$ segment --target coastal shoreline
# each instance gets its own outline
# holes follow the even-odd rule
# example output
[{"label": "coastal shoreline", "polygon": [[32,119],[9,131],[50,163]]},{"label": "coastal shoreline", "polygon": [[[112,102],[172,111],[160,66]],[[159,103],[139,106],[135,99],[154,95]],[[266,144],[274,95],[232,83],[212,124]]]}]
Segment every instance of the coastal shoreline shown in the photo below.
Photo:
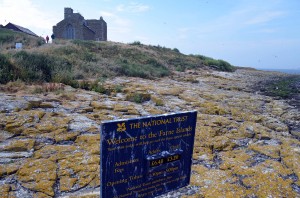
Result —
[{"label": "coastal shoreline", "polygon": [[[223,72],[207,70],[192,70],[184,72],[175,72],[172,77],[157,78],[153,80],[131,77],[117,77],[106,80],[103,84],[103,89],[109,89],[117,85],[122,88],[117,92],[106,92],[107,94],[64,86],[52,86],[57,90],[34,93],[35,88],[43,89],[42,85],[14,85],[1,85],[0,98],[0,182],[0,191],[3,195],[19,197],[32,197],[36,196],[47,197],[99,197],[100,177],[100,140],[99,127],[102,122],[108,120],[132,118],[175,112],[195,110],[198,112],[190,185],[161,196],[161,198],[174,197],[221,197],[228,192],[235,196],[262,197],[296,197],[300,195],[300,127],[299,109],[288,104],[288,99],[282,99],[264,95],[259,85],[270,80],[274,80],[278,77],[288,77],[288,75],[261,71],[239,69],[235,72]],[[148,99],[143,101],[131,99],[135,93]]]}]

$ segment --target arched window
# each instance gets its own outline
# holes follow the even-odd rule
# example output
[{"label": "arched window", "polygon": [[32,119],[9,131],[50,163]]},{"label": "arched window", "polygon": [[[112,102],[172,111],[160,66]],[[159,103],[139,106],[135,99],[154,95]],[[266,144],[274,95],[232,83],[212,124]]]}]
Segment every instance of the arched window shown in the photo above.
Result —
[{"label": "arched window", "polygon": [[68,24],[66,28],[66,39],[74,39],[75,35],[74,37],[74,29],[72,25],[70,24]]}]

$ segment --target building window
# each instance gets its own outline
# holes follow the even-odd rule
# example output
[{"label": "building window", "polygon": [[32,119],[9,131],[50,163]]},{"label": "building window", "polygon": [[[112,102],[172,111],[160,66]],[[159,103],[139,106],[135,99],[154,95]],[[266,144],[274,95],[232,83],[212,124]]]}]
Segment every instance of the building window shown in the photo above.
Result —
[{"label": "building window", "polygon": [[74,39],[75,35],[74,37],[74,29],[72,25],[70,23],[68,26],[67,24],[66,31],[66,39]]}]

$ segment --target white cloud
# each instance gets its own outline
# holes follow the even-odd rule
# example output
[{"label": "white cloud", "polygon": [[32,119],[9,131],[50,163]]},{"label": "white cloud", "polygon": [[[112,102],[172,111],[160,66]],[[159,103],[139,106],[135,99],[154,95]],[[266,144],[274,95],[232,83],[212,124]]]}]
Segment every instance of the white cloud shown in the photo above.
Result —
[{"label": "white cloud", "polygon": [[124,38],[121,37],[121,35],[129,35],[132,30],[132,21],[129,20],[123,17],[119,16],[117,12],[103,11],[101,11],[99,16],[103,16],[105,21],[106,20],[109,24],[108,27],[108,37],[110,41],[113,37],[113,40],[118,40],[124,42]]},{"label": "white cloud", "polygon": [[115,25],[122,27],[127,27],[131,26],[131,21],[125,18],[121,17],[117,14],[112,12],[102,11],[100,13],[101,17],[102,15],[105,19],[107,18],[110,23],[110,24]]},{"label": "white cloud", "polygon": [[103,11],[102,10],[100,15],[104,17],[115,17],[115,14],[111,12]]},{"label": "white cloud", "polygon": [[43,32],[49,32],[49,35],[52,31],[52,27],[59,19],[48,14],[42,11],[38,7],[33,4],[31,0],[14,1],[8,0],[3,0],[1,1],[0,2],[0,11],[1,15],[0,22],[1,24],[5,25],[9,22],[22,26],[31,30],[37,34],[39,35]]},{"label": "white cloud", "polygon": [[245,24],[252,25],[260,24],[262,23],[266,23],[278,18],[284,15],[285,13],[286,12],[278,11],[266,11],[268,12],[259,13],[254,17],[245,22]]},{"label": "white cloud", "polygon": [[150,6],[138,3],[134,3],[132,2],[128,5],[121,4],[117,6],[116,10],[119,12],[133,12],[131,13],[143,12],[148,11],[150,8]]},{"label": "white cloud", "polygon": [[275,29],[270,22],[274,21],[286,16],[287,12],[282,9],[277,3],[271,4],[269,2],[253,3],[246,1],[243,3],[238,5],[229,12],[222,16],[213,20],[207,22],[203,20],[201,27],[198,28],[197,37],[201,39],[204,39],[208,37],[218,40],[231,39],[235,37],[235,35],[239,36],[243,36],[245,32],[252,33],[267,33],[265,34],[273,33],[281,29]]}]

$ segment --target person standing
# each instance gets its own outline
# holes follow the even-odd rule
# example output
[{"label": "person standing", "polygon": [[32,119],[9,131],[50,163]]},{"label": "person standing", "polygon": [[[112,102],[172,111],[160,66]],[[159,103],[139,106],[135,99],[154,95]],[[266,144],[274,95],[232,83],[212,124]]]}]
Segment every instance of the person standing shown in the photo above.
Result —
[{"label": "person standing", "polygon": [[49,41],[49,38],[47,34],[46,39],[46,43],[50,42]]}]

